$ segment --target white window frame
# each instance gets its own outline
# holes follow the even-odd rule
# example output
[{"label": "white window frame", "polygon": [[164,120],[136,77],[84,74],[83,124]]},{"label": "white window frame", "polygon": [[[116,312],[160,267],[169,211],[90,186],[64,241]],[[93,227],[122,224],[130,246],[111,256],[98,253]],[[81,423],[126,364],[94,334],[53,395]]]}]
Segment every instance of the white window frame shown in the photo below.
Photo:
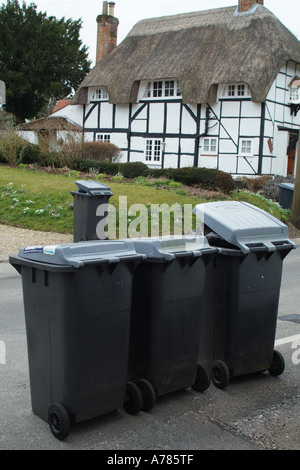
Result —
[{"label": "white window frame", "polygon": [[156,80],[150,80],[141,82],[139,96],[139,101],[150,100],[174,99],[178,99],[182,98],[182,95],[180,87],[179,81],[175,79],[158,79]]},{"label": "white window frame", "polygon": [[251,98],[251,94],[249,86],[245,83],[229,83],[231,84],[227,84],[219,85],[219,99],[247,99]]},{"label": "white window frame", "polygon": [[109,97],[107,89],[104,87],[98,87],[96,88],[90,88],[89,92],[90,96],[89,102],[90,101],[108,101],[109,99]]},{"label": "white window frame", "polygon": [[218,138],[216,137],[204,137],[202,146],[202,150],[201,155],[217,155],[218,151]]},{"label": "white window frame", "polygon": [[159,164],[161,163],[163,148],[163,143],[161,139],[146,139],[145,148],[145,160],[146,164]]},{"label": "white window frame", "polygon": [[240,154],[243,156],[253,156],[253,143],[251,139],[243,138],[245,139],[241,139],[240,144]]},{"label": "white window frame", "polygon": [[99,142],[105,142],[110,143],[111,139],[111,135],[109,134],[103,134],[100,133],[96,134],[96,141]]}]

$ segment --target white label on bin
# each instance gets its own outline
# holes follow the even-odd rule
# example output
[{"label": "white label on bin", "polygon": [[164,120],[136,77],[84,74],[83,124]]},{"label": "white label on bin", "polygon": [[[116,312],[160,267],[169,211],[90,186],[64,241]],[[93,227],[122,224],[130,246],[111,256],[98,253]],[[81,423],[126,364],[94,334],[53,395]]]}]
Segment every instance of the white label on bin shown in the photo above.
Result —
[{"label": "white label on bin", "polygon": [[28,247],[24,248],[24,254],[43,253],[43,248],[45,247],[41,246],[30,246],[32,247]]},{"label": "white label on bin", "polygon": [[54,246],[45,246],[43,249],[43,253],[47,255],[54,255],[56,250],[57,245],[52,245]]}]

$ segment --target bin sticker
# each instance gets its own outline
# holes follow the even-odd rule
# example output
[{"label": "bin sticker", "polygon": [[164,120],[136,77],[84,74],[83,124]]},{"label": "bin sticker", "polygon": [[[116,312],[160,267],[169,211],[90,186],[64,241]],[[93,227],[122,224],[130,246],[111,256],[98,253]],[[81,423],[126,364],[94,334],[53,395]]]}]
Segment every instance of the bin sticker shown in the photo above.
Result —
[{"label": "bin sticker", "polygon": [[54,255],[56,250],[57,245],[52,245],[54,246],[47,246],[43,247],[43,253],[49,255]]},{"label": "bin sticker", "polygon": [[28,247],[24,248],[24,254],[43,253],[43,248],[45,247],[41,246],[30,246],[32,247]]}]

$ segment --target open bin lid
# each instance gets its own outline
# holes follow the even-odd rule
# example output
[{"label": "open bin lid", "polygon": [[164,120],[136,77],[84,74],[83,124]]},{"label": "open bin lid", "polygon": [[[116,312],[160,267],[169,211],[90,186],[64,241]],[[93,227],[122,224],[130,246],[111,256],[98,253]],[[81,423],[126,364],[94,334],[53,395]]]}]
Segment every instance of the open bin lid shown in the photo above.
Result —
[{"label": "open bin lid", "polygon": [[269,251],[276,251],[276,245],[285,243],[295,249],[295,245],[288,239],[288,227],[276,218],[264,211],[246,202],[230,201],[215,202],[200,204],[195,207],[193,211],[198,218],[207,226],[217,234],[229,243],[241,249],[242,253],[248,254],[252,248],[262,246]]},{"label": "open bin lid", "polygon": [[171,261],[175,259],[175,258],[192,256],[195,257],[199,257],[206,254],[217,253],[219,250],[210,246],[206,237],[193,235],[189,236],[168,236],[148,238],[132,239],[131,240],[135,248],[137,253],[146,255],[147,260],[162,260]]},{"label": "open bin lid", "polygon": [[97,181],[85,180],[81,180],[74,183],[77,185],[79,193],[84,193],[91,196],[103,195],[104,196],[112,196],[113,194],[111,191],[110,187],[104,184]]},{"label": "open bin lid", "polygon": [[11,264],[26,265],[48,266],[80,268],[88,264],[108,264],[117,263],[123,261],[142,260],[144,256],[136,252],[133,244],[129,241],[100,241],[83,242],[79,243],[45,246],[35,246],[22,248],[17,257],[11,256],[10,259]]}]

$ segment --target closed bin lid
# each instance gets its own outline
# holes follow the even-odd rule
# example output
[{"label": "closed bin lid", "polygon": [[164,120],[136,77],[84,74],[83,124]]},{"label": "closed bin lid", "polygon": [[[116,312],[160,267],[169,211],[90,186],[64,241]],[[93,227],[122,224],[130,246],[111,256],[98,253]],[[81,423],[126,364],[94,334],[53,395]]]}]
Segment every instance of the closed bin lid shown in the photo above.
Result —
[{"label": "closed bin lid", "polygon": [[281,183],[280,185],[279,183],[279,188],[286,189],[291,191],[295,191],[294,190],[295,185],[292,183]]},{"label": "closed bin lid", "polygon": [[193,211],[198,218],[213,231],[229,243],[241,249],[242,253],[249,253],[251,248],[259,245],[263,246],[269,251],[276,251],[276,244],[285,243],[295,246],[288,238],[288,227],[273,216],[262,210],[246,202],[230,201],[215,202],[200,204],[195,207]]},{"label": "closed bin lid", "polygon": [[145,257],[137,253],[133,244],[129,241],[118,240],[112,241],[94,241],[69,244],[45,246],[35,246],[22,248],[19,252],[18,257],[9,257],[13,260],[18,259],[18,265],[29,261],[34,263],[57,266],[69,266],[75,268],[79,268],[89,264],[105,264],[117,263],[121,261],[141,260]]},{"label": "closed bin lid", "polygon": [[190,236],[180,236],[176,237],[168,236],[148,238],[131,239],[132,243],[133,243],[137,253],[146,255],[148,260],[160,260],[171,261],[179,257],[191,256],[196,257],[211,253],[217,253],[219,249],[211,248],[206,237],[200,236],[192,235]]},{"label": "closed bin lid", "polygon": [[82,180],[74,182],[77,186],[80,193],[85,193],[91,195],[91,196],[96,195],[107,195],[111,196],[112,194],[110,187],[104,184],[97,181],[87,180]]}]

